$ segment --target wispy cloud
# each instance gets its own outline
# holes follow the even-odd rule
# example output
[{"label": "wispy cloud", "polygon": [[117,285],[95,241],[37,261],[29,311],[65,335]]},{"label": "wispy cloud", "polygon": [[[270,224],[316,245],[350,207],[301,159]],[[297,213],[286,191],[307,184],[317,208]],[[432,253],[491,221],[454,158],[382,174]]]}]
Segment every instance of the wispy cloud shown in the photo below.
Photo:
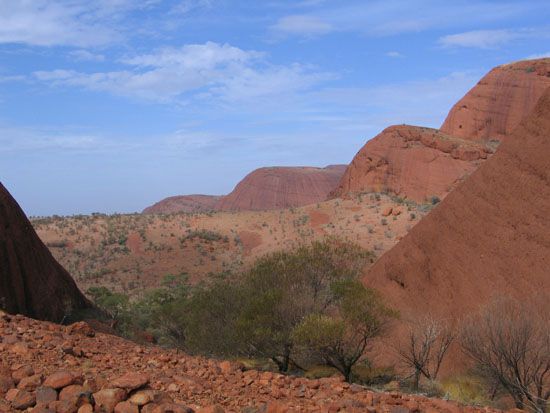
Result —
[{"label": "wispy cloud", "polygon": [[70,1],[61,3],[52,1],[40,0],[22,0],[20,1],[10,1],[2,3],[0,17],[0,43],[20,43],[41,46],[66,45],[88,46],[104,44],[112,41],[118,37],[118,33],[110,27],[99,20],[94,14],[95,7],[86,6],[86,2]]},{"label": "wispy cloud", "polygon": [[299,90],[304,90],[333,76],[327,73],[320,73],[307,66],[296,64],[284,66],[270,64],[265,58],[264,54],[253,50],[245,50],[226,44],[208,42],[203,44],[186,45],[179,48],[163,48],[153,53],[123,58],[120,62],[129,67],[125,70],[105,72],[86,73],[63,69],[34,72],[34,79],[57,86],[75,86],[97,91],[104,91],[114,94],[158,102],[172,102],[187,98],[217,99],[223,101],[233,101],[280,94],[291,94]]},{"label": "wispy cloud", "polygon": [[533,14],[547,9],[547,2],[540,0],[535,0],[528,3],[517,1],[506,1],[498,2],[482,0],[458,0],[451,2],[444,2],[429,0],[410,1],[406,0],[392,0],[356,1],[352,0],[343,5],[328,2],[321,4],[308,13],[301,15],[290,15],[279,18],[269,29],[275,29],[290,35],[319,35],[334,32],[356,32],[371,36],[388,36],[437,29],[448,29],[465,25],[479,25],[498,22],[528,14]]},{"label": "wispy cloud", "polygon": [[396,51],[390,51],[385,54],[387,57],[396,58],[402,58],[405,56],[401,53]]},{"label": "wispy cloud", "polygon": [[105,60],[105,56],[103,54],[93,53],[87,50],[83,49],[77,49],[79,50],[74,50],[70,52],[69,51],[69,56],[76,60],[81,61],[93,61],[100,62]]},{"label": "wispy cloud", "polygon": [[21,127],[5,126],[0,125],[0,152],[23,152],[44,150],[82,152],[110,151],[129,146],[118,141],[107,139],[96,135],[79,132],[73,132],[61,129],[51,129],[27,127]]},{"label": "wispy cloud", "polygon": [[271,30],[279,34],[292,35],[315,36],[325,34],[334,30],[331,24],[315,16],[301,15],[291,15],[283,17],[277,21],[277,23],[271,26]]},{"label": "wispy cloud", "polygon": [[444,47],[464,47],[488,49],[497,47],[524,36],[526,34],[520,32],[508,30],[477,30],[443,36],[439,39],[438,43]]},{"label": "wispy cloud", "polygon": [[[66,0],[62,1],[48,0],[18,0],[0,2],[0,43],[7,43],[24,44],[34,46],[73,46],[80,47],[103,46],[122,41],[133,34],[130,16],[134,12],[161,6],[162,0],[145,0],[141,1],[127,0]],[[202,3],[208,0],[188,0],[181,3],[183,12],[191,7],[191,3]]]}]

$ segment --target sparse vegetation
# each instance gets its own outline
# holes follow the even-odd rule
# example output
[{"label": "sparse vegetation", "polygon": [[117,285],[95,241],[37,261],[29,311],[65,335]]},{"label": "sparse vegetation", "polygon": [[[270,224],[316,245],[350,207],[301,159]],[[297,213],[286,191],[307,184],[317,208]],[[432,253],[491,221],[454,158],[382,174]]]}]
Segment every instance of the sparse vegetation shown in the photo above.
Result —
[{"label": "sparse vegetation", "polygon": [[472,317],[466,322],[461,335],[461,343],[465,353],[478,364],[480,371],[491,381],[506,391],[519,409],[528,409],[540,413],[546,412],[549,404],[550,394],[550,318],[548,312],[543,309],[548,297],[534,297],[528,302],[519,302],[509,298],[500,298],[487,305],[478,315]]}]

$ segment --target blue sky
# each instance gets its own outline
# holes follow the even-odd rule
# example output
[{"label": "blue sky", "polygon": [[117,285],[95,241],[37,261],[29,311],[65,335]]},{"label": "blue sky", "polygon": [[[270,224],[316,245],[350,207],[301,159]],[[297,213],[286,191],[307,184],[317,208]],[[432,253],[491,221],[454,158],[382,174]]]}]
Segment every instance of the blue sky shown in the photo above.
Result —
[{"label": "blue sky", "polygon": [[323,165],[349,162],[364,143],[390,124],[405,123],[439,127],[451,105],[479,80],[482,75],[496,65],[529,57],[550,55],[550,7],[547,0],[520,1],[334,0],[255,1],[251,0],[86,0],[0,0],[0,178],[29,215],[137,211],[169,195],[196,193],[227,194],[242,177],[257,167],[275,165]]}]

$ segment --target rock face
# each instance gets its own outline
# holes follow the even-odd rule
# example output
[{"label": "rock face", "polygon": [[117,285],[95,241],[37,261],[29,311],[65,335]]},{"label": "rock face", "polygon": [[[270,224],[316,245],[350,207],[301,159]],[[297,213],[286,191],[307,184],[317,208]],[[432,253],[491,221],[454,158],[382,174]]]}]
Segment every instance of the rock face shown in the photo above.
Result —
[{"label": "rock face", "polygon": [[90,306],[88,302],[78,289],[75,283],[69,274],[53,257],[47,248],[39,238],[22,210],[3,185],[0,183],[0,307],[11,313],[20,313],[35,318],[60,322],[69,310],[84,308]]},{"label": "rock face", "polygon": [[458,316],[474,309],[495,295],[510,294],[524,299],[542,291],[550,292],[550,221],[548,217],[550,202],[550,89],[547,90],[531,115],[504,141],[498,151],[405,236],[403,240],[383,256],[364,277],[365,283],[378,289],[398,308],[405,314],[425,313]]},{"label": "rock face", "polygon": [[231,193],[221,199],[216,206],[217,209],[227,211],[254,210],[264,210],[297,207],[324,201],[329,193],[336,187],[345,170],[346,165],[333,165],[325,168],[303,167],[269,167],[257,169],[245,177],[235,188]]},{"label": "rock face", "polygon": [[453,107],[441,128],[442,132],[467,139],[480,140],[497,139],[501,140],[511,133],[524,117],[529,114],[546,88],[550,87],[550,58],[534,60],[522,61],[497,67],[492,70]]},{"label": "rock face", "polygon": [[184,195],[182,196],[175,196],[166,198],[149,207],[145,208],[142,213],[149,214],[168,214],[181,212],[188,213],[195,213],[208,212],[214,210],[217,203],[220,200],[221,196],[205,195]]},{"label": "rock face", "polygon": [[[387,129],[366,144],[357,154],[331,197],[342,197],[354,192],[387,191],[421,202],[432,196],[443,198],[466,176],[476,169],[497,144],[507,136],[532,109],[550,83],[550,59],[541,59],[513,63],[497,67],[490,72],[452,108],[440,131],[407,126],[395,126]],[[479,145],[490,145],[491,149]]]},{"label": "rock face", "polygon": [[347,169],[336,190],[331,193],[331,197],[340,197],[350,193],[367,192],[390,192],[420,202],[434,196],[441,198],[451,190],[466,176],[473,172],[492,151],[489,147],[443,134],[435,129],[404,125],[389,127],[373,139],[367,142],[354,158]]}]

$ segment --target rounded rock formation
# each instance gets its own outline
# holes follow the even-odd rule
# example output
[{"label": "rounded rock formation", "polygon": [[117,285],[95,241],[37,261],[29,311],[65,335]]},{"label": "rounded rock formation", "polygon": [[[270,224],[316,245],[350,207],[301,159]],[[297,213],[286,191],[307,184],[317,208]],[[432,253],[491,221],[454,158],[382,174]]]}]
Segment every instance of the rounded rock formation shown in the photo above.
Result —
[{"label": "rounded rock formation", "polygon": [[347,169],[336,190],[331,193],[331,197],[342,197],[351,193],[370,192],[390,192],[422,203],[433,196],[442,198],[466,176],[473,172],[492,151],[483,145],[446,135],[435,129],[405,125],[389,127],[373,139],[367,142],[354,158]]},{"label": "rounded rock formation", "polygon": [[175,196],[166,198],[144,209],[142,213],[147,214],[167,214],[183,212],[184,213],[199,213],[213,211],[218,201],[220,200],[221,196],[207,195],[183,195],[181,196]]},{"label": "rounded rock formation", "polygon": [[492,139],[501,140],[511,133],[524,117],[528,115],[544,92],[546,88],[550,87],[550,58],[542,59],[521,61],[496,67],[484,77],[453,107],[441,128],[441,132],[466,139],[482,141]]},{"label": "rounded rock formation", "polygon": [[221,199],[215,207],[219,210],[229,211],[252,210],[265,210],[304,206],[325,200],[327,196],[337,185],[345,170],[346,165],[333,165],[325,168],[305,167],[268,167],[257,169],[245,177],[235,188],[231,193]]},{"label": "rounded rock formation", "polygon": [[526,300],[540,292],[550,292],[550,222],[548,215],[550,200],[550,87],[532,113],[502,144],[498,151],[462,184],[452,192],[427,216],[420,222],[393,248],[381,257],[364,277],[364,283],[381,291],[391,304],[406,314],[431,314],[446,317],[458,317],[474,310],[495,296],[510,295]]}]

